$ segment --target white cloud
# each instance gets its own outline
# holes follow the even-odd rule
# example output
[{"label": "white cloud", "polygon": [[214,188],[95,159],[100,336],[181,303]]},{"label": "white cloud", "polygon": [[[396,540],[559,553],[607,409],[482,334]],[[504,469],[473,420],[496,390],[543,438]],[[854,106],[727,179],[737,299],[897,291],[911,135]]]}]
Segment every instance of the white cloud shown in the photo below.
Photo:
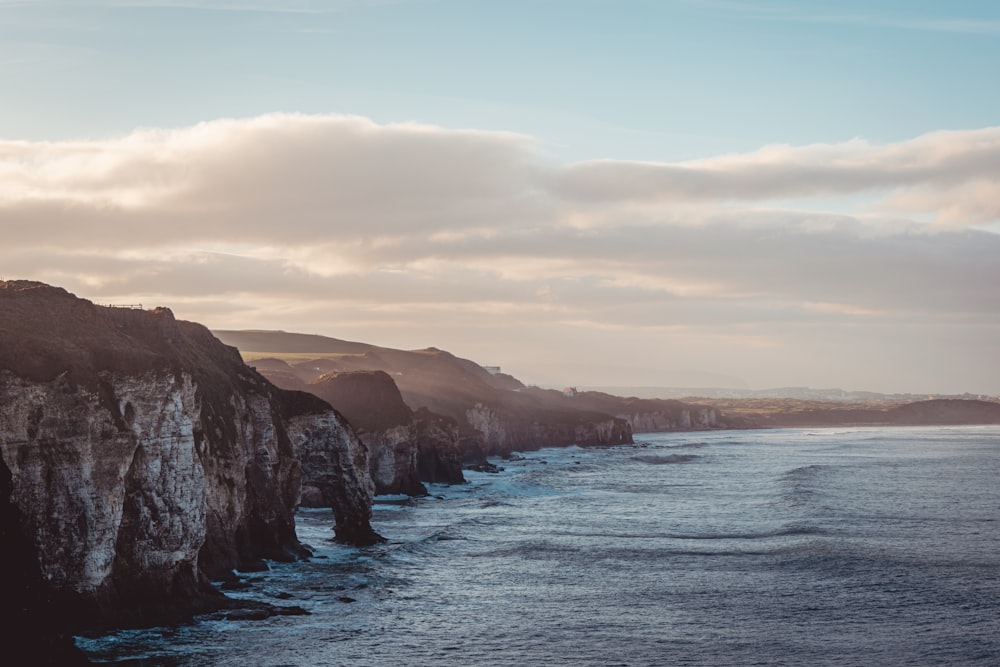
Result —
[{"label": "white cloud", "polygon": [[[871,191],[888,193],[879,209],[890,212],[930,214],[941,223],[951,225],[975,225],[1000,218],[1000,213],[1000,127],[971,131],[936,132],[896,144],[876,146],[859,139],[837,145],[823,144],[798,147],[779,145],[765,147],[756,152],[674,164],[630,162],[605,160],[581,163],[563,169],[554,189],[570,199],[613,202],[630,201],[676,202],[755,201],[835,195],[850,195]],[[964,202],[960,207],[953,204],[960,196]]]},{"label": "white cloud", "polygon": [[[513,134],[451,130],[414,124],[378,125],[364,118],[276,114],[241,120],[220,120],[172,130],[147,129],[105,142],[0,142],[0,274],[52,281],[96,300],[172,305],[179,315],[220,327],[297,328],[409,347],[435,345],[497,363],[510,356],[540,360],[540,347],[586,366],[597,355],[618,354],[624,365],[669,367],[692,357],[706,360],[703,370],[749,375],[750,384],[820,383],[875,387],[876,375],[848,383],[840,374],[848,367],[816,348],[855,353],[877,369],[879,354],[907,381],[918,382],[920,373],[903,365],[925,354],[944,354],[954,362],[953,382],[985,383],[981,359],[1000,359],[997,337],[970,335],[1000,327],[1000,236],[969,228],[1000,217],[1000,128],[932,134],[884,147],[857,140],[838,145],[769,146],[753,153],[671,164],[600,161],[556,166],[539,157],[531,138]],[[774,206],[787,199],[852,197],[871,190],[879,192],[878,209],[847,212],[783,210]],[[919,329],[916,357],[901,359],[897,341]],[[827,356],[826,377],[811,379],[796,374],[820,372],[816,355]],[[906,215],[933,218],[937,227],[904,220]]]}]

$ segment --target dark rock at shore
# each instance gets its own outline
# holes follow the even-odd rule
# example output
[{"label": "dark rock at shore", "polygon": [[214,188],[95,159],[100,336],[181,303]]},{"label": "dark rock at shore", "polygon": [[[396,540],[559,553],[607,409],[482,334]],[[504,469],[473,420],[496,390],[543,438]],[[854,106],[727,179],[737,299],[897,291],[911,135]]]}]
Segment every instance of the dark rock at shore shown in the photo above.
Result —
[{"label": "dark rock at shore", "polygon": [[243,608],[230,610],[222,613],[222,617],[227,620],[238,621],[255,621],[264,620],[277,616],[297,616],[310,615],[310,612],[299,606],[291,606],[269,605],[265,603],[254,603],[254,606]]},{"label": "dark rock at shore", "polygon": [[496,465],[489,462],[481,462],[483,463],[467,464],[464,469],[472,471],[495,474],[502,472],[506,469],[501,466]]}]

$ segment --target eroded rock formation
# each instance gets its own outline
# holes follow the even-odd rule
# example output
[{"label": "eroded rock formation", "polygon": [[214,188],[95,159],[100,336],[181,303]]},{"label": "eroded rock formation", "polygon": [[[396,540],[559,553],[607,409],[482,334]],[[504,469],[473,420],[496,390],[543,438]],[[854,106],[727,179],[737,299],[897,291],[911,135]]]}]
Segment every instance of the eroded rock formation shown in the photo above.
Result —
[{"label": "eroded rock formation", "polygon": [[377,494],[397,494],[424,495],[426,491],[418,476],[417,462],[418,454],[417,434],[412,412],[404,403],[398,389],[390,376],[382,371],[354,372],[325,374],[307,385],[306,389],[328,402],[344,415],[357,432],[369,453],[369,469]]},{"label": "eroded rock formation", "polygon": [[293,446],[305,444],[340,463],[333,471],[338,537],[351,540],[374,536],[369,526],[371,492],[364,449],[350,450],[349,428],[333,410],[312,396],[280,390],[243,363],[237,351],[222,344],[200,325],[176,320],[167,308],[150,311],[100,307],[57,288],[33,282],[0,282],[0,456],[10,475],[10,493],[4,500],[17,510],[22,532],[31,540],[43,582],[53,594],[63,597],[94,619],[127,613],[131,621],[176,610],[212,606],[218,597],[208,580],[239,570],[263,567],[262,559],[291,560],[308,554],[296,538],[293,514],[299,499],[302,471]]},{"label": "eroded rock formation", "polygon": [[627,420],[609,415],[578,410],[560,410],[539,408],[532,411],[477,404],[465,412],[468,422],[482,435],[484,455],[500,454],[537,449],[541,447],[573,445],[586,446],[632,444],[632,430]]},{"label": "eroded rock formation", "polygon": [[361,545],[370,545],[383,539],[369,525],[375,488],[370,474],[367,449],[344,418],[320,399],[304,392],[296,392],[296,410],[288,412],[287,429],[302,468],[303,480],[302,503],[308,506],[333,507],[336,523],[335,532],[338,541]]},{"label": "eroded rock formation", "polygon": [[459,484],[465,482],[462,472],[463,454],[458,423],[452,418],[434,413],[425,408],[420,408],[413,413],[417,431],[418,455],[418,475],[421,480],[428,483]]},{"label": "eroded rock formation", "polygon": [[[393,379],[383,371],[327,372],[302,387],[335,407],[353,426],[368,452],[369,470],[376,494],[396,494],[423,495],[427,492],[422,482],[462,483],[462,477],[457,426],[445,417],[422,410],[415,413],[406,405]],[[289,383],[294,386],[297,380],[290,380],[286,371],[272,361],[261,364],[266,374],[278,384]]]}]

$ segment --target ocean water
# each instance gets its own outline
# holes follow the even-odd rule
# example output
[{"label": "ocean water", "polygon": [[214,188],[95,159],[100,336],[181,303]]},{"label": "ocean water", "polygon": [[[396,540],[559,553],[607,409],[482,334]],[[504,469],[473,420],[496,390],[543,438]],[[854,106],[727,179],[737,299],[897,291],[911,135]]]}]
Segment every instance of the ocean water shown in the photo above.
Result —
[{"label": "ocean water", "polygon": [[305,510],[298,515],[300,537],[315,548],[318,558],[299,564],[275,564],[238,595],[304,607],[312,614],[241,622],[207,618],[188,626],[124,632],[78,641],[94,660],[123,665],[270,666],[675,665],[1000,665],[1000,428],[993,427],[739,431],[639,435],[636,447],[543,449],[506,462],[502,474],[468,473],[469,485],[433,488],[428,499],[380,498],[373,523],[389,543],[359,550],[330,543],[331,513]]}]

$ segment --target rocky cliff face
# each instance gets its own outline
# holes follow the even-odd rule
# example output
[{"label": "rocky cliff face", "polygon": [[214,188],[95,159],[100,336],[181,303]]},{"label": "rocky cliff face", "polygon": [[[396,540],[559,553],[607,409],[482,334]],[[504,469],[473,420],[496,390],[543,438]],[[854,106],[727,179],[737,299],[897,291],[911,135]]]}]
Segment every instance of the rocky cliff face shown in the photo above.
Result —
[{"label": "rocky cliff face", "polygon": [[417,463],[419,480],[429,483],[458,484],[466,482],[462,473],[463,454],[458,423],[454,419],[431,412],[424,407],[415,411],[414,418],[417,431],[418,455]]},{"label": "rocky cliff face", "polygon": [[280,390],[243,364],[236,350],[223,345],[200,325],[176,321],[167,309],[149,311],[102,308],[53,287],[29,282],[0,282],[0,456],[11,477],[8,502],[18,510],[22,531],[31,540],[43,582],[52,592],[101,617],[127,610],[136,621],[136,614],[209,604],[215,594],[207,580],[239,570],[263,567],[261,559],[289,560],[307,555],[295,536],[293,513],[299,498],[302,473],[293,446],[304,442],[341,463],[336,471],[338,526],[347,539],[366,533],[371,498],[354,467],[362,454],[346,452],[342,421],[330,408],[310,397]]},{"label": "rocky cliff face", "polygon": [[335,533],[337,541],[360,545],[370,545],[383,540],[370,526],[375,487],[369,472],[368,451],[354,431],[341,415],[316,398],[304,393],[299,400],[300,407],[293,413],[288,413],[287,430],[302,467],[303,483],[302,504],[308,506],[332,507],[335,515]]},{"label": "rocky cliff face", "polygon": [[460,483],[464,481],[461,471],[461,456],[456,455],[459,445],[457,429],[449,428],[447,418],[422,410],[415,413],[406,405],[393,379],[384,371],[359,371],[326,373],[306,384],[288,377],[289,373],[272,359],[261,363],[264,373],[280,386],[285,383],[304,388],[332,405],[347,418],[368,451],[368,467],[376,494],[426,495],[427,491],[422,482]]},{"label": "rocky cliff face", "polygon": [[415,422],[392,427],[382,431],[370,432],[366,431],[360,434],[370,453],[370,473],[378,493],[388,494],[397,493],[412,495],[423,495],[428,493],[418,477],[418,463],[419,449]]},{"label": "rocky cliff face", "polygon": [[715,406],[696,403],[691,403],[670,399],[642,399],[633,397],[627,398],[610,395],[602,392],[588,391],[578,393],[571,397],[566,397],[565,401],[582,409],[608,412],[628,422],[633,433],[699,430],[745,427],[744,423],[723,415]]},{"label": "rocky cliff face", "polygon": [[[58,591],[72,591],[114,607],[132,595],[146,599],[152,590],[164,602],[199,591],[198,552],[206,542],[208,502],[205,468],[198,461],[194,439],[194,392],[190,377],[116,377],[106,374],[98,392],[74,385],[65,375],[46,383],[30,382],[5,371],[0,372],[0,452],[13,477],[11,500],[22,511],[26,529],[39,546],[38,559],[44,579]],[[102,405],[102,393],[118,410]],[[227,565],[242,565],[238,557]]]},{"label": "rocky cliff face", "polygon": [[29,664],[65,667],[90,664],[83,653],[77,649],[70,633],[71,612],[62,601],[54,599],[39,570],[34,542],[24,531],[22,513],[10,502],[12,475],[4,461],[0,459],[0,558],[0,584],[0,615],[3,619],[3,628],[0,632],[0,651],[4,656],[30,657]]},{"label": "rocky cliff face", "polygon": [[307,390],[328,402],[344,415],[357,432],[369,453],[369,470],[377,494],[396,494],[425,495],[426,490],[418,477],[418,447],[417,434],[412,412],[405,404],[392,378],[383,371],[356,371],[324,374],[306,386]]},{"label": "rocky cliff face", "polygon": [[638,411],[617,416],[626,420],[630,424],[633,433],[648,433],[681,430],[696,430],[717,428],[721,426],[717,411],[710,407],[691,407],[678,410],[656,410],[645,412]]},{"label": "rocky cliff face", "polygon": [[587,415],[582,413],[574,418],[567,418],[556,415],[548,419],[544,419],[548,414],[542,412],[537,419],[526,419],[521,415],[511,415],[488,405],[478,404],[466,412],[467,422],[482,436],[481,455],[506,454],[515,451],[531,450],[549,446],[579,445],[584,446],[627,444],[632,443],[632,431],[627,420],[606,415]]}]

